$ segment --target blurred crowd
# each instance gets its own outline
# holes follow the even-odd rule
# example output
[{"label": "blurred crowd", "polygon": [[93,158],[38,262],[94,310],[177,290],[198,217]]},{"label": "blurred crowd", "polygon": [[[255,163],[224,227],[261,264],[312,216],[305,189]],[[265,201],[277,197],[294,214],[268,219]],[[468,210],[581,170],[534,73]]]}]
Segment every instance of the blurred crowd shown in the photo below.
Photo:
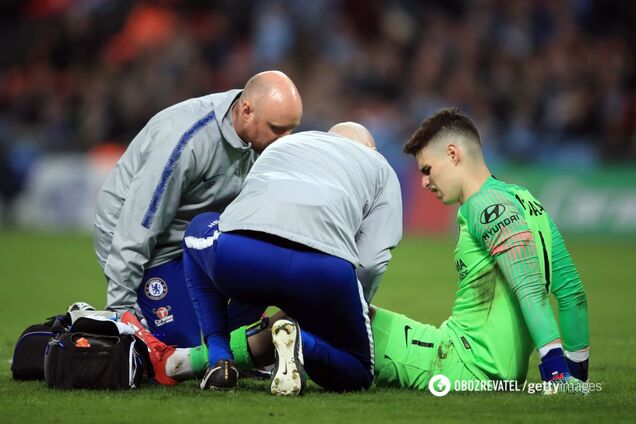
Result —
[{"label": "blurred crowd", "polygon": [[613,0],[229,0],[212,1],[196,0],[26,0],[0,2],[0,178],[4,195],[17,191],[34,157],[44,152],[89,151],[107,143],[127,144],[151,116],[163,108],[185,99],[241,86],[253,73],[267,69],[281,69],[294,79],[306,105],[301,129],[324,129],[341,120],[357,120],[367,125],[377,138],[380,149],[400,169],[402,143],[426,116],[445,106],[458,106],[478,122],[490,160],[577,166],[636,159],[636,2]]}]

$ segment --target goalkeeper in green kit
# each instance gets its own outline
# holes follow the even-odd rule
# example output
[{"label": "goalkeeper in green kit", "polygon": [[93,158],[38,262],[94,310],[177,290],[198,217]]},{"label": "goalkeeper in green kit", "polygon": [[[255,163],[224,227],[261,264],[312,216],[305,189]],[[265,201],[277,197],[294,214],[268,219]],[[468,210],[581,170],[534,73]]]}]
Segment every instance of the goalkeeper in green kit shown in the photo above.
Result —
[{"label": "goalkeeper in green kit", "polygon": [[[456,109],[443,109],[424,121],[403,147],[406,154],[413,154],[422,173],[422,186],[433,193],[446,204],[461,204],[457,216],[459,234],[455,254],[455,264],[459,276],[458,289],[450,318],[438,328],[413,321],[402,315],[381,309],[376,310],[372,323],[376,349],[376,384],[424,389],[433,375],[442,374],[451,380],[451,389],[455,381],[476,380],[525,380],[529,357],[534,347],[540,353],[540,375],[555,391],[586,392],[584,382],[588,379],[589,342],[587,301],[580,279],[559,231],[539,201],[524,188],[501,181],[492,176],[483,158],[479,133],[472,121]],[[556,298],[561,332],[550,303],[550,293]]]}]

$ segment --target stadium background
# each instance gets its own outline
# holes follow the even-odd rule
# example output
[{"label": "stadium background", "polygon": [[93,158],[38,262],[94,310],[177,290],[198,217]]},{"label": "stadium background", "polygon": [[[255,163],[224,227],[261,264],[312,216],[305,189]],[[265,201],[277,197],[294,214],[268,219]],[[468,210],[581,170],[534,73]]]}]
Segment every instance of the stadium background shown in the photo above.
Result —
[{"label": "stadium background", "polygon": [[342,120],[361,121],[374,133],[380,150],[397,170],[404,190],[405,220],[408,232],[453,231],[453,212],[420,191],[411,161],[401,153],[401,145],[422,120],[442,106],[458,106],[475,119],[481,131],[488,158],[496,175],[531,186],[567,232],[604,232],[636,234],[636,196],[633,171],[636,158],[635,2],[590,0],[374,1],[339,0],[235,1],[28,0],[20,2],[1,2],[0,59],[0,208],[5,225],[74,228],[90,228],[94,195],[115,158],[151,116],[163,108],[188,98],[242,86],[254,72],[275,68],[290,74],[303,96],[305,111],[300,129],[325,129]]},{"label": "stadium background", "polygon": [[[35,411],[19,407],[21,403],[48,409],[70,398],[44,391],[41,386],[12,383],[6,361],[21,330],[79,299],[102,305],[104,294],[90,239],[95,195],[103,180],[127,144],[155,112],[184,99],[242,86],[251,75],[265,69],[281,69],[295,81],[303,98],[305,111],[300,129],[326,129],[339,120],[355,120],[369,127],[383,153],[398,173],[403,189],[406,234],[375,301],[436,325],[450,314],[455,277],[451,254],[456,229],[454,211],[420,190],[417,169],[401,152],[402,143],[427,115],[444,106],[457,106],[474,118],[480,128],[488,161],[497,177],[528,186],[538,196],[566,235],[590,297],[592,336],[599,380],[611,387],[604,396],[577,406],[592,421],[611,415],[616,419],[627,418],[634,409],[634,318],[634,280],[630,267],[636,253],[636,2],[613,0],[428,0],[288,0],[160,1],[100,0],[5,0],[0,3],[0,286],[4,292],[0,318],[0,400],[3,422],[29,420]],[[315,402],[307,399],[285,411],[288,418],[360,417],[361,403],[368,409],[367,420],[422,418],[407,406],[417,395],[382,390],[378,393]],[[509,407],[508,417],[520,420],[564,416],[560,404],[504,398],[475,397],[434,405],[447,413],[444,421],[465,419],[452,408],[466,405],[474,418],[495,419],[503,416],[487,412],[501,401]],[[136,402],[168,402],[175,411],[189,396],[197,404],[184,407],[205,415],[195,385],[170,392],[153,390]],[[270,400],[251,393],[239,400],[254,402],[259,413],[274,419],[279,412],[270,412]],[[34,415],[42,420],[75,421],[60,412]],[[389,399],[399,406],[375,413],[371,406]],[[308,407],[327,415],[304,416]],[[122,397],[110,399],[126,411]],[[85,406],[95,399],[81,395]]]}]

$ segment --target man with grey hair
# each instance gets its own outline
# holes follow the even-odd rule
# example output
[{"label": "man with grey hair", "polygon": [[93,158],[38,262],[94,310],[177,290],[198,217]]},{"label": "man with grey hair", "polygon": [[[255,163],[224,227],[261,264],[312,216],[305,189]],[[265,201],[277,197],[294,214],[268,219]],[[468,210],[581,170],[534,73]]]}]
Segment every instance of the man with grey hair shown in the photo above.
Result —
[{"label": "man with grey hair", "polygon": [[[253,76],[244,88],[187,100],[163,110],[153,117],[134,139],[104,184],[98,198],[94,228],[94,240],[97,257],[108,282],[106,309],[120,312],[140,310],[150,330],[166,343],[185,347],[200,345],[200,333],[184,280],[181,243],[185,229],[194,216],[207,211],[222,211],[238,195],[244,179],[259,154],[275,140],[290,133],[299,124],[302,113],[301,98],[293,82],[281,71],[266,71]],[[237,326],[257,319],[262,311],[235,305],[232,314]]]}]

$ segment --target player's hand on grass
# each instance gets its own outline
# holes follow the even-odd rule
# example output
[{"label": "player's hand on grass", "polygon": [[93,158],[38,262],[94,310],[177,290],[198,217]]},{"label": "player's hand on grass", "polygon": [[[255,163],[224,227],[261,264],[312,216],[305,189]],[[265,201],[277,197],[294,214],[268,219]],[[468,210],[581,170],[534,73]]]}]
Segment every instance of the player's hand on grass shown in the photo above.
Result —
[{"label": "player's hand on grass", "polygon": [[583,361],[578,362],[570,359],[566,357],[567,364],[570,375],[574,377],[579,380],[586,382],[588,378],[589,358]]},{"label": "player's hand on grass", "polygon": [[578,394],[587,395],[589,392],[588,384],[572,376],[569,370],[567,361],[562,348],[554,348],[542,357],[539,368],[544,384],[543,394],[550,395],[559,393]]},{"label": "player's hand on grass", "polygon": [[552,395],[561,393],[579,395],[589,395],[589,384],[571,376],[567,376],[567,377],[550,381],[551,382],[544,383],[545,387],[543,391],[543,395]]}]

